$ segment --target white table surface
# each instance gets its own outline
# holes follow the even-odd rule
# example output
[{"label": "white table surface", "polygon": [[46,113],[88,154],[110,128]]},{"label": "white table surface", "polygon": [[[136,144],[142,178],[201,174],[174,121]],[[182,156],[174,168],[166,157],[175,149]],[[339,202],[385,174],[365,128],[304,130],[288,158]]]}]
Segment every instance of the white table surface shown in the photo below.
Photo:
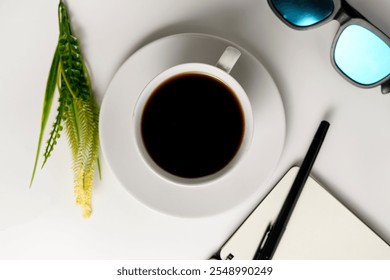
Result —
[{"label": "white table surface", "polygon": [[[125,59],[144,44],[164,36],[184,32],[199,32],[221,36],[244,47],[259,59],[272,75],[279,88],[285,107],[287,129],[284,150],[277,166],[267,182],[259,186],[257,194],[227,212],[205,218],[180,218],[157,213],[135,200],[119,183],[102,158],[103,179],[96,182],[93,197],[93,215],[89,220],[82,219],[80,209],[74,203],[70,155],[65,136],[61,139],[44,170],[38,170],[33,187],[29,190],[29,182],[35,155],[45,83],[58,35],[57,12],[58,0],[0,0],[0,153],[0,259],[206,259],[219,248],[254,207],[291,166],[300,164],[319,122],[326,117],[332,125],[311,173],[386,241],[390,242],[390,96],[383,96],[378,87],[368,90],[358,88],[345,81],[332,67],[329,57],[330,49],[338,24],[333,22],[311,31],[295,31],[282,24],[271,11],[265,0],[82,0],[66,0],[75,33],[80,37],[85,58],[91,70],[95,93],[100,104],[111,79]],[[362,13],[385,32],[390,35],[389,0],[348,0]]]}]

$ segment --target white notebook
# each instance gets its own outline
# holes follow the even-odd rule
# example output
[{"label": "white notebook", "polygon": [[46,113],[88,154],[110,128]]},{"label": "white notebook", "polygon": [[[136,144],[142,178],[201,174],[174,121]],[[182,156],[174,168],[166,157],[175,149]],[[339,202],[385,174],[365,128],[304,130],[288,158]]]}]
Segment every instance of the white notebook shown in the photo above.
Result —
[{"label": "white notebook", "polygon": [[[318,259],[322,260],[337,259],[383,259],[390,260],[390,246],[340,202],[311,177],[309,177],[304,187],[288,223],[287,227],[272,259]],[[252,259],[269,223],[275,220],[291,187],[299,168],[294,166],[289,171],[265,198],[247,219],[224,245],[221,250],[220,255],[222,259]]]}]

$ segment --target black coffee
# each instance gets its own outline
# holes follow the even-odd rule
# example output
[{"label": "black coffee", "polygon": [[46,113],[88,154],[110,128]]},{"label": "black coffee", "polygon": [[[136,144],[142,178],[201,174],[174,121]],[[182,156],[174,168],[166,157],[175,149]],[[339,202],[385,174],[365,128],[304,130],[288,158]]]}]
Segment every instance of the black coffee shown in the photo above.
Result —
[{"label": "black coffee", "polygon": [[166,171],[179,177],[194,178],[210,175],[224,168],[235,155],[239,148],[243,137],[245,124],[241,106],[229,87],[217,79],[208,75],[195,73],[180,74],[169,79],[159,86],[152,94],[146,104],[141,121],[142,137],[147,151],[156,164]]}]

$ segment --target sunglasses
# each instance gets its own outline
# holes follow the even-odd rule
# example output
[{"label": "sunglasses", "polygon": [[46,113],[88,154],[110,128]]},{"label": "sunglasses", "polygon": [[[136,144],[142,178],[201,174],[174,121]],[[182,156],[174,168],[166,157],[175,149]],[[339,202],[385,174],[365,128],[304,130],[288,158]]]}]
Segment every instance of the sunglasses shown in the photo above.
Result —
[{"label": "sunglasses", "polygon": [[332,20],[336,20],[341,24],[333,42],[331,50],[331,62],[335,69],[347,80],[360,87],[369,88],[381,85],[382,93],[390,93],[390,40],[386,35],[373,25],[344,0],[268,0],[269,5],[277,16],[286,24],[292,28],[300,30],[304,30],[317,27]]}]

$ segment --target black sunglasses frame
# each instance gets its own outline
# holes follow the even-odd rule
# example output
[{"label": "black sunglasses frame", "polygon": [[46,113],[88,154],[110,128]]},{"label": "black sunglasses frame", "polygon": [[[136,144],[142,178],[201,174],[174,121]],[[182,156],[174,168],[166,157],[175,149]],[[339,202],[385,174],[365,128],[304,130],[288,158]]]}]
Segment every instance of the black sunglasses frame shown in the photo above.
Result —
[{"label": "black sunglasses frame", "polygon": [[268,0],[268,3],[272,10],[278,17],[283,22],[292,29],[301,30],[306,30],[315,28],[328,23],[333,20],[339,21],[340,26],[334,38],[331,48],[331,55],[330,53],[331,62],[336,71],[345,79],[356,86],[363,88],[372,88],[381,85],[381,90],[384,95],[390,93],[390,74],[381,80],[373,84],[365,85],[358,83],[347,76],[336,64],[334,56],[334,51],[339,38],[344,29],[351,25],[355,24],[363,27],[371,31],[386,43],[390,48],[390,38],[383,33],[380,29],[376,27],[371,23],[362,15],[360,13],[344,0],[333,0],[334,6],[333,12],[325,19],[312,25],[301,27],[292,24],[283,17],[273,5],[272,0]]}]

